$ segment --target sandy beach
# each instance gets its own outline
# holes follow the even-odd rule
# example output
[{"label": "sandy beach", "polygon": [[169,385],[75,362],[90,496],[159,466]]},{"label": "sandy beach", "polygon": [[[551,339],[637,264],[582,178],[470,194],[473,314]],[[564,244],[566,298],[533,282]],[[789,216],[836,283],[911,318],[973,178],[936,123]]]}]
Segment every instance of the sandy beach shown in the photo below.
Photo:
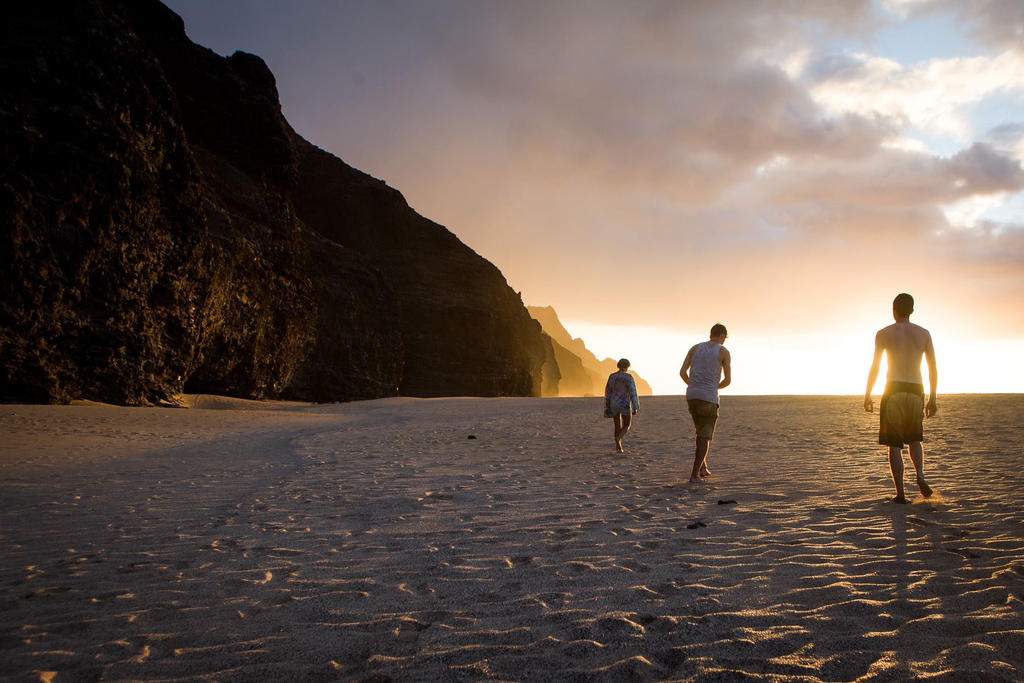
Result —
[{"label": "sandy beach", "polygon": [[395,399],[332,405],[270,404],[192,396],[187,409],[9,405],[0,407],[0,677],[11,680],[793,680],[1024,680],[1024,427],[1024,396],[940,396],[940,414],[926,423],[926,471],[937,494],[925,502],[911,482],[913,505],[894,506],[885,451],[875,444],[876,416],[864,413],[857,398],[726,397],[709,462],[714,476],[705,484],[687,485],[693,434],[682,398],[645,399],[621,457],[613,453],[610,421],[601,418],[601,399]]}]

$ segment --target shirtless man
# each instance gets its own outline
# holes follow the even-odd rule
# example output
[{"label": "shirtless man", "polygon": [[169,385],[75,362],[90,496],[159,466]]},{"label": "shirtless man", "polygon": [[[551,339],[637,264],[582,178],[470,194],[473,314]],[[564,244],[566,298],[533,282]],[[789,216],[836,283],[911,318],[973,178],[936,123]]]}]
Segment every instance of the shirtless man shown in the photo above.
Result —
[{"label": "shirtless man", "polygon": [[680,376],[687,386],[686,395],[688,407],[695,426],[695,455],[689,483],[697,483],[710,476],[706,460],[719,414],[719,390],[731,384],[731,355],[723,345],[728,335],[725,325],[717,323],[711,329],[708,341],[697,344],[690,348],[680,370]]},{"label": "shirtless man", "polygon": [[[878,331],[875,340],[874,356],[869,372],[863,408],[868,412],[873,412],[872,391],[878,375],[882,353],[886,354],[888,368],[886,386],[879,408],[880,420],[879,443],[888,446],[890,469],[896,492],[894,503],[907,504],[903,483],[904,467],[902,448],[905,443],[909,445],[910,456],[916,471],[916,483],[925,499],[933,494],[923,475],[923,436],[922,413],[930,417],[937,413],[936,396],[937,374],[935,354],[930,333],[924,328],[910,322],[909,318],[913,311],[914,301],[911,295],[902,292],[893,300],[893,315],[895,323]],[[925,405],[921,366],[923,355],[929,368],[930,390],[928,401]]]}]

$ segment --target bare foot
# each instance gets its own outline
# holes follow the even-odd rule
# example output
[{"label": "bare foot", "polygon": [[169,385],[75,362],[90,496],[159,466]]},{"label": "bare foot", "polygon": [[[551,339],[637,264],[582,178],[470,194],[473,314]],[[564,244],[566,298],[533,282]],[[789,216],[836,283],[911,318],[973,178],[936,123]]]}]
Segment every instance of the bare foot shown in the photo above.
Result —
[{"label": "bare foot", "polygon": [[910,504],[910,501],[905,498],[905,496],[897,496],[893,498],[891,502],[898,504]]},{"label": "bare foot", "polygon": [[710,471],[706,466],[702,466],[702,467],[699,472],[699,476],[702,478],[706,478],[712,475]]},{"label": "bare foot", "polygon": [[689,483],[704,483],[703,479],[699,477],[694,477],[690,476],[692,477],[689,479]]},{"label": "bare foot", "polygon": [[930,497],[933,493],[933,489],[927,484],[923,477],[917,477],[917,484],[922,495],[926,498]]},{"label": "bare foot", "polygon": [[621,441],[616,440],[616,453],[624,453],[624,452]]}]

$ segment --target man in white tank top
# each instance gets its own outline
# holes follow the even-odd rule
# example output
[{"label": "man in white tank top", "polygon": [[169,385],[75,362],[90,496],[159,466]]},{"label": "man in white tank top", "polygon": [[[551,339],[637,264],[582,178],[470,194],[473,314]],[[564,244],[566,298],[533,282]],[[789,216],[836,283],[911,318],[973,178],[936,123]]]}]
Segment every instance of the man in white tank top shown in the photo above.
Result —
[{"label": "man in white tank top", "polygon": [[680,370],[680,376],[687,385],[686,397],[688,406],[696,431],[694,461],[689,482],[699,482],[710,475],[706,460],[719,412],[719,390],[731,384],[731,355],[723,345],[728,335],[725,325],[718,323],[711,328],[709,341],[697,344],[690,348]]},{"label": "man in white tank top", "polygon": [[[864,399],[865,410],[872,413],[874,407],[871,393],[878,376],[882,354],[886,355],[888,368],[886,387],[879,408],[880,418],[879,443],[888,446],[890,469],[896,492],[895,503],[906,504],[902,448],[906,443],[917,475],[916,480],[920,491],[925,498],[932,496],[932,490],[925,480],[923,473],[923,415],[930,417],[936,413],[937,370],[934,347],[928,330],[908,321],[915,307],[912,295],[901,293],[893,300],[893,315],[895,323],[878,331]],[[922,356],[929,367],[930,393],[926,404],[921,369]]]}]

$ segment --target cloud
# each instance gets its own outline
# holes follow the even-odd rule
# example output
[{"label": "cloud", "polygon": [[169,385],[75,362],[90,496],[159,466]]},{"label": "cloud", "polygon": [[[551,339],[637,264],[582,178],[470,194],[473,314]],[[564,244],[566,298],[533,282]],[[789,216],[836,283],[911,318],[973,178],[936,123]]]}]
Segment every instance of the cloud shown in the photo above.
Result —
[{"label": "cloud", "polygon": [[805,62],[797,75],[808,87],[812,97],[828,111],[855,113],[865,117],[879,117],[892,120],[902,127],[913,126],[937,135],[948,136],[960,141],[970,140],[971,124],[967,107],[997,93],[1024,95],[1024,51],[1009,50],[995,56],[931,60],[909,67],[890,59],[861,54],[824,55]]},{"label": "cloud", "polygon": [[[891,280],[884,255],[934,250],[934,259],[952,263],[956,250],[947,250],[950,219],[943,207],[981,196],[996,196],[1024,189],[1020,166],[1002,146],[966,140],[961,152],[945,158],[909,144],[892,148],[909,125],[942,126],[949,116],[1012,81],[1015,56],[968,60],[938,60],[909,68],[868,55],[810,56],[800,69],[787,71],[783,53],[804,34],[806,15],[750,11],[733,16],[711,3],[649,7],[639,18],[617,7],[557,5],[538,23],[536,7],[483,5],[433,27],[438,45],[455,43],[451,51],[435,52],[430,60],[450,100],[466,110],[446,112],[435,102],[419,110],[410,132],[429,122],[432,154],[415,155],[421,164],[414,183],[431,202],[425,209],[499,264],[528,300],[567,305],[576,316],[598,319],[619,308],[650,324],[661,324],[694,283],[713,282],[723,295],[707,303],[688,303],[693,314],[710,315],[727,300],[732,315],[769,326],[790,323],[749,292],[755,281],[761,297],[802,298],[821,307],[850,295],[849,278],[859,271],[880,284]],[[929,263],[902,269],[910,284],[931,278]],[[606,275],[625,268],[631,285],[608,291]],[[404,140],[403,157],[424,144],[417,131]],[[836,31],[839,13],[813,20]],[[975,252],[978,262],[998,244],[988,241]],[[1007,141],[1011,132],[1000,130],[992,135]],[[868,13],[862,5],[854,12],[862,21]]]},{"label": "cloud", "polygon": [[971,35],[981,43],[1003,49],[1024,51],[1024,5],[1018,0],[974,0],[968,3],[961,0],[886,0],[884,4],[892,11],[904,18],[911,18],[941,13],[952,13],[956,15],[960,23],[966,26]]},{"label": "cloud", "polygon": [[946,162],[944,171],[960,192],[970,195],[980,195],[1004,192],[1015,192],[1024,189],[1024,170],[1019,162],[1000,153],[987,143],[975,143],[969,148],[960,152]]},{"label": "cloud", "polygon": [[[890,122],[854,112],[827,113],[768,56],[798,38],[812,25],[838,30],[867,20],[870,2],[812,3],[795,13],[790,2],[748,3],[652,3],[451,3],[429,12],[418,10],[405,22],[424,22],[423,33],[413,38],[422,53],[411,77],[413,96],[376,118],[391,119],[397,111],[415,111],[396,136],[388,130],[391,145],[425,163],[424,175],[462,155],[500,159],[499,178],[545,178],[542,184],[586,184],[603,194],[656,193],[682,204],[703,205],[717,201],[722,193],[779,156],[798,158],[858,158],[895,133]],[[418,95],[425,90],[434,97],[425,102]],[[395,11],[396,5],[384,4],[380,11]],[[433,154],[415,152],[428,144]]]},{"label": "cloud", "polygon": [[985,137],[987,142],[1002,153],[1024,163],[1024,123],[1003,123],[991,129]]},{"label": "cloud", "polygon": [[985,143],[977,143],[947,159],[917,152],[894,149],[878,149],[870,156],[854,161],[832,161],[811,165],[791,165],[766,175],[758,185],[758,192],[767,205],[788,205],[826,202],[878,208],[900,208],[929,207],[961,200],[969,197],[1024,190],[1024,171],[1019,162],[1000,153]]},{"label": "cloud", "polygon": [[[840,325],[859,300],[887,303],[902,288],[971,308],[975,282],[996,303],[1019,308],[1022,280],[1020,226],[985,219],[993,203],[1024,191],[1024,120],[990,121],[985,137],[976,137],[971,113],[984,99],[1024,97],[1024,55],[1013,39],[1019,3],[927,1],[889,4],[909,17],[955,12],[991,52],[906,65],[868,53],[843,51],[830,41],[838,37],[865,44],[885,17],[870,0],[795,3],[790,0],[677,2],[440,0],[431,3],[383,1],[261,5],[260,25],[249,25],[251,13],[227,12],[232,34],[254,39],[222,50],[247,49],[264,55],[277,76],[286,113],[304,136],[402,190],[416,210],[446,225],[482,255],[495,262],[529,303],[553,304],[565,318],[680,326],[719,316],[742,327],[785,330]],[[930,135],[954,140],[952,154],[929,152]],[[212,13],[219,3],[196,2],[201,11]]]}]

